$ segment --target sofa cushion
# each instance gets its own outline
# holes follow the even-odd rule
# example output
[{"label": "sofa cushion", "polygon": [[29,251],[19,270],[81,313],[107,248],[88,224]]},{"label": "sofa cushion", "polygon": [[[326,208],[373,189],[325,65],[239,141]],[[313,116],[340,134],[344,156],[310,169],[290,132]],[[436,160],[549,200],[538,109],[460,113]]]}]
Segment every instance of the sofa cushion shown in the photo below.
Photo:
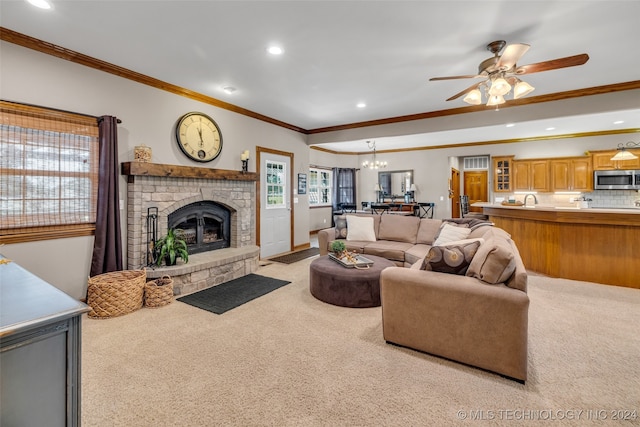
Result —
[{"label": "sofa cushion", "polygon": [[468,238],[473,238],[482,237],[484,238],[485,233],[486,233],[493,229],[493,225],[482,225],[472,229],[471,228],[471,232]]},{"label": "sofa cushion", "polygon": [[347,240],[368,241],[376,241],[376,237],[374,229],[374,221],[372,217],[362,217],[351,215],[346,215],[347,223]]},{"label": "sofa cushion", "polygon": [[364,248],[364,255],[368,254],[382,257],[391,260],[404,262],[405,258],[405,252],[413,246],[413,244],[404,242],[397,242],[385,240],[377,240],[379,241],[368,243]]},{"label": "sofa cushion", "polygon": [[432,245],[439,231],[442,224],[442,220],[434,219],[424,218],[420,220],[418,232],[416,239],[416,244],[421,244]]},{"label": "sofa cushion", "polygon": [[490,225],[488,226],[492,226],[495,224],[487,219],[471,218],[449,218],[442,221],[447,222],[455,225],[456,224],[461,226],[465,226],[473,230],[479,227],[485,226]]},{"label": "sofa cushion", "polygon": [[437,237],[434,242],[434,246],[444,245],[450,242],[466,239],[472,231],[468,227],[458,226],[444,222],[441,226]]},{"label": "sofa cushion", "polygon": [[423,264],[423,269],[427,270],[460,275],[465,275],[469,266],[482,243],[484,239],[468,239],[452,242],[446,245],[436,246],[431,247],[427,255]]},{"label": "sofa cushion", "polygon": [[[488,236],[483,245],[479,248],[466,273],[467,276],[474,277],[487,283],[493,284],[504,283],[511,277],[515,270],[516,264],[511,244],[507,239],[495,232],[496,235]],[[489,232],[485,234],[495,234]]]},{"label": "sofa cushion", "polygon": [[420,221],[419,217],[390,214],[381,215],[381,216],[378,234],[378,240],[385,240],[410,243],[414,244],[416,241],[416,237]]},{"label": "sofa cushion", "polygon": [[334,215],[335,239],[346,239],[348,230],[347,225],[346,215]]},{"label": "sofa cushion", "polygon": [[364,253],[364,247],[373,242],[365,241],[348,241],[348,240],[344,242],[345,244],[345,249],[350,252]]},{"label": "sofa cushion", "polygon": [[424,260],[428,253],[432,245],[422,244],[417,244],[409,248],[405,253],[405,262],[412,265],[419,261]]}]

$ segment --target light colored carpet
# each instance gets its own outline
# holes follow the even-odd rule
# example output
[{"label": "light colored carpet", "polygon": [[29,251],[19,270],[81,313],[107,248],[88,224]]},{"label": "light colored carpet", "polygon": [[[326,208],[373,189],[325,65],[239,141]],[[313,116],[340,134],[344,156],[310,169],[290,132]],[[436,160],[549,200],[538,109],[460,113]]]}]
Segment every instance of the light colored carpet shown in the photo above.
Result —
[{"label": "light colored carpet", "polygon": [[[529,380],[523,385],[491,373],[385,343],[382,337],[381,308],[353,309],[333,306],[317,300],[308,291],[308,259],[291,265],[273,264],[260,267],[257,273],[293,282],[286,286],[219,316],[179,302],[157,309],[143,309],[122,317],[105,320],[83,319],[82,426],[423,426],[476,425],[480,417],[482,425],[640,425],[640,290],[530,276]],[[611,419],[617,410],[637,411],[635,421],[620,422]],[[501,351],[500,343],[495,343],[495,351]]]}]

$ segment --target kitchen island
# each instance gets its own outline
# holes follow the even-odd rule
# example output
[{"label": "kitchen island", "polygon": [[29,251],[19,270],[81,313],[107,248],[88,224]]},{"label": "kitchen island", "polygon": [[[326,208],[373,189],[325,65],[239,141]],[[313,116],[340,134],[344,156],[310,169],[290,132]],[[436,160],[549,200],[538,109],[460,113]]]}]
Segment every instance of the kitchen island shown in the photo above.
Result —
[{"label": "kitchen island", "polygon": [[518,248],[527,270],[551,276],[640,289],[640,209],[620,209],[560,207],[537,205],[531,207],[484,203],[476,203],[495,225],[510,233]]}]

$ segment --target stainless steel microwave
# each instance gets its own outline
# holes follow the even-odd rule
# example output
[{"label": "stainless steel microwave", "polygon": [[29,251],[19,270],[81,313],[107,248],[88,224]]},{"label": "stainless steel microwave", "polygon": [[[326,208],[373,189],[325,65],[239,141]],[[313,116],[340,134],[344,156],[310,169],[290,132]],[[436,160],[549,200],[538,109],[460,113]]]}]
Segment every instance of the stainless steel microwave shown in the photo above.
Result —
[{"label": "stainless steel microwave", "polygon": [[607,190],[626,189],[635,190],[640,189],[640,170],[600,170],[598,171],[594,171],[594,188],[597,190]]}]

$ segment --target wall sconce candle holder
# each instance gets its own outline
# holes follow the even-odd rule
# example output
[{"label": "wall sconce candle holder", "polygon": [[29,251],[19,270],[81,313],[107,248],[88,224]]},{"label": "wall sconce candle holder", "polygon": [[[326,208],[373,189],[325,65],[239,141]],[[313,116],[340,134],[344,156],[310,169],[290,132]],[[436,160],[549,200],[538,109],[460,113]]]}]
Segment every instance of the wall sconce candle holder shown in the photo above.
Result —
[{"label": "wall sconce candle holder", "polygon": [[242,167],[242,172],[244,173],[248,172],[249,150],[245,150],[241,155]]}]

